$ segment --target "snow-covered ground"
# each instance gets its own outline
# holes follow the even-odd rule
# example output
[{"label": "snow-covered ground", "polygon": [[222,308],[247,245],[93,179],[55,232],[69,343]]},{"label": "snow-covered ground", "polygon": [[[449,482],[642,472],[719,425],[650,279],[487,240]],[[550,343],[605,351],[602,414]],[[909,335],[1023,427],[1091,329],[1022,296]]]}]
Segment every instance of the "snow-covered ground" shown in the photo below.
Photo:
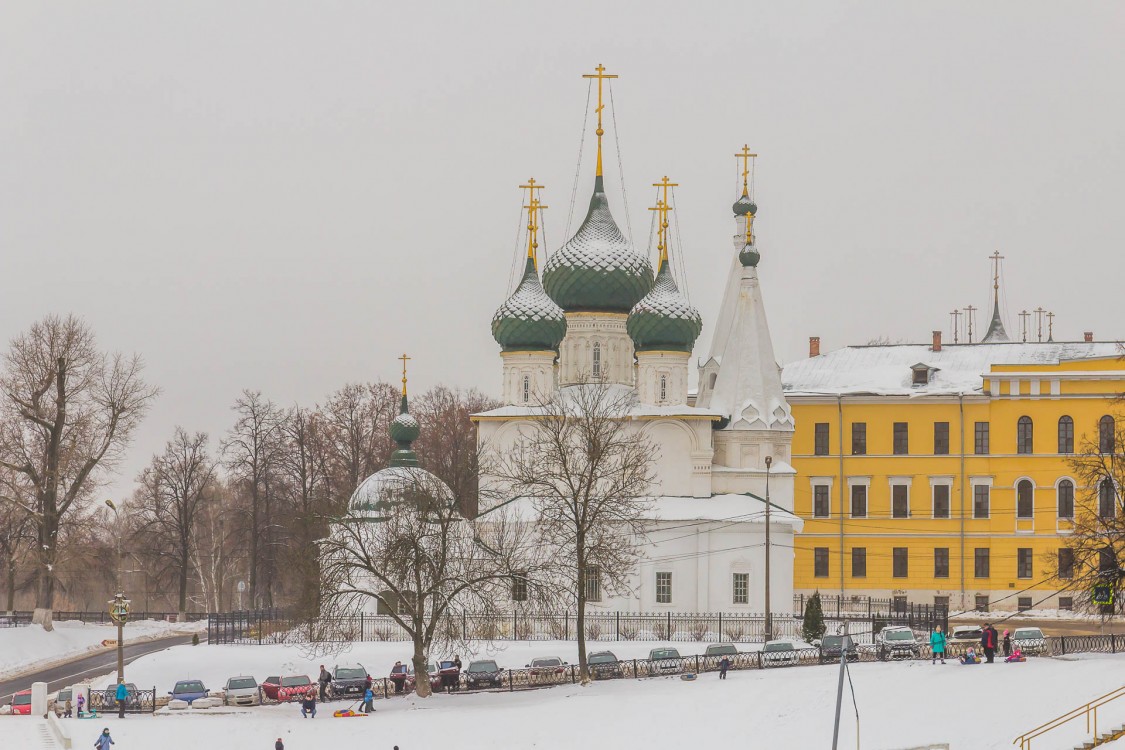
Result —
[{"label": "snow-covered ground", "polygon": [[[344,703],[329,703],[315,721],[303,720],[293,705],[259,707],[238,715],[219,715],[206,711],[69,722],[77,747],[89,746],[103,726],[109,726],[121,750],[144,748],[265,748],[281,736],[288,750],[350,746],[358,738],[377,748],[412,750],[447,745],[463,750],[510,748],[617,750],[629,747],[666,748],[755,747],[776,749],[826,747],[831,736],[837,674],[836,665],[733,671],[724,683],[712,672],[691,683],[672,678],[609,681],[513,693],[467,693],[377,701],[373,718],[334,719],[329,712]],[[1093,655],[1056,659],[1034,659],[1017,664],[931,666],[928,662],[864,663],[850,667],[860,715],[862,748],[889,750],[945,741],[958,750],[1008,749],[1016,735],[1125,683],[1125,656]],[[248,673],[260,678],[279,671],[314,674],[317,665],[358,660],[376,675],[407,654],[406,643],[362,643],[338,657],[316,657],[287,646],[182,646],[138,659],[130,668],[130,680],[168,690],[174,680],[194,677],[217,689],[229,675]],[[522,642],[485,650],[504,666],[523,666],[532,656],[555,655],[574,660],[574,643]],[[34,722],[23,717],[0,717],[0,734],[15,747],[32,746]],[[1072,728],[1035,743],[1040,748],[1070,748],[1082,738],[1082,721]],[[841,747],[855,747],[856,727],[850,698],[845,697]],[[658,643],[604,643],[622,658],[642,657]],[[1125,721],[1124,706],[1104,709],[1098,722]]]},{"label": "snow-covered ground", "polygon": [[[54,622],[54,631],[48,632],[35,625],[0,629],[0,678],[15,676],[25,672],[65,661],[104,649],[101,641],[117,639],[117,628],[113,625],[86,624],[78,621]],[[163,621],[145,620],[126,623],[124,630],[125,643],[149,640],[178,633],[206,632],[206,623],[170,623]]]},{"label": "snow-covered ground", "polygon": [[974,610],[949,612],[949,620],[986,621],[990,619],[997,620],[1002,618],[1008,621],[1017,623],[1021,620],[1058,620],[1100,622],[1107,621],[1102,615],[1070,610],[1048,609],[1031,609],[1020,612],[1011,612],[997,611],[985,613]]}]

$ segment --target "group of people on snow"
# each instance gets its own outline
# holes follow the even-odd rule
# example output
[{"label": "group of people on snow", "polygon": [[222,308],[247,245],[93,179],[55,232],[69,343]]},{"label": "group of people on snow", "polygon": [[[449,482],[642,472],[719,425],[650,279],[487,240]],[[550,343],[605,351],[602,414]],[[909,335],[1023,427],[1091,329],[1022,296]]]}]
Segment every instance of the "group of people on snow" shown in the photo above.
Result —
[{"label": "group of people on snow", "polygon": [[[1010,631],[1005,629],[1001,640],[996,629],[989,623],[984,623],[980,643],[985,663],[994,663],[998,643],[1002,646],[1003,654],[1006,662],[1023,661],[1024,657],[1018,648],[1012,650]],[[944,655],[947,649],[947,638],[939,624],[931,634],[930,640],[932,664],[938,661],[945,663]],[[972,664],[981,663],[981,658],[971,646],[959,660],[963,664]]]}]

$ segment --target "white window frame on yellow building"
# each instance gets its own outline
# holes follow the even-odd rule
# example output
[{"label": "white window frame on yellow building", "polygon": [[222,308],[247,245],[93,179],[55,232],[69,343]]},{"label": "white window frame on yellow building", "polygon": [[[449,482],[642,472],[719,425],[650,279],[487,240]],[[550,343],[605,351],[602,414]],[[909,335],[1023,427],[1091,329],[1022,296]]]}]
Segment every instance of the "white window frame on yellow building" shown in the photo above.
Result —
[{"label": "white window frame on yellow building", "polygon": [[[943,520],[951,519],[955,517],[953,513],[953,488],[955,479],[954,475],[929,475],[931,507],[930,517],[934,519]],[[948,515],[940,517],[936,516],[936,507],[935,486],[944,486],[948,488],[949,494],[947,501],[949,505],[948,510]]]},{"label": "white window frame on yellow building", "polygon": [[911,488],[913,480],[912,476],[887,476],[888,490],[890,497],[888,517],[892,519],[896,518],[894,514],[894,486],[906,486],[906,494],[907,514],[905,518],[909,519],[913,517],[911,509]]},{"label": "white window frame on yellow building", "polygon": [[[969,476],[967,480],[970,488],[969,497],[969,506],[967,509],[967,520],[990,520],[992,516],[993,501],[992,497],[993,483],[993,476]],[[987,486],[989,490],[988,514],[984,516],[976,516],[976,486]]]},{"label": "white window frame on yellow building", "polygon": [[[812,476],[810,479],[810,491],[811,495],[810,514],[811,518],[832,518],[832,489],[834,481],[834,476]],[[816,487],[825,485],[828,489],[828,515],[824,516],[820,516],[816,514]]]},{"label": "white window frame on yellow building", "polygon": [[[1014,516],[1014,530],[1016,534],[1034,534],[1035,528],[1036,494],[1039,488],[1033,477],[1024,475],[1015,479],[1012,485],[1013,500],[1012,505]],[[1032,489],[1032,512],[1030,516],[1024,517],[1019,515],[1019,484],[1024,481],[1030,482]]]},{"label": "white window frame on yellow building", "polygon": [[[847,496],[846,500],[847,504],[846,513],[847,518],[871,518],[871,475],[847,476]],[[865,487],[865,516],[854,516],[852,512],[853,508],[852,503],[852,487],[860,485]],[[845,512],[842,508],[841,515]]]}]

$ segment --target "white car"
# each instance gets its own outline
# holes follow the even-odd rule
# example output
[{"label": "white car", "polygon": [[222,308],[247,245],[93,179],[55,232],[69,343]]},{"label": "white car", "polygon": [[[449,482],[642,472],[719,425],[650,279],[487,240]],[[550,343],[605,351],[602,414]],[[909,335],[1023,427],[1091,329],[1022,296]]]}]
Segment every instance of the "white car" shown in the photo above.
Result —
[{"label": "white car", "polygon": [[799,655],[793,642],[788,640],[774,640],[765,642],[762,652],[763,665],[767,667],[796,665],[799,660]]},{"label": "white car", "polygon": [[650,675],[669,674],[675,674],[682,671],[682,659],[677,649],[673,648],[658,648],[650,650],[648,670]]},{"label": "white car", "polygon": [[880,660],[895,659],[909,659],[918,657],[920,650],[919,644],[912,629],[905,626],[889,626],[883,628],[876,636],[877,653]]},{"label": "white car", "polygon": [[1013,651],[1017,649],[1024,655],[1044,655],[1047,650],[1047,643],[1041,629],[1037,627],[1023,627],[1015,630],[1011,637]]},{"label": "white car", "polygon": [[542,657],[533,659],[526,666],[529,670],[529,677],[533,680],[545,681],[562,679],[567,670],[567,662],[558,657]]},{"label": "white car", "polygon": [[949,644],[974,645],[978,649],[983,635],[982,626],[978,625],[964,625],[953,627],[947,638]]},{"label": "white car", "polygon": [[228,679],[223,692],[224,704],[230,706],[254,706],[260,704],[260,690],[255,678],[251,676],[236,676]]}]

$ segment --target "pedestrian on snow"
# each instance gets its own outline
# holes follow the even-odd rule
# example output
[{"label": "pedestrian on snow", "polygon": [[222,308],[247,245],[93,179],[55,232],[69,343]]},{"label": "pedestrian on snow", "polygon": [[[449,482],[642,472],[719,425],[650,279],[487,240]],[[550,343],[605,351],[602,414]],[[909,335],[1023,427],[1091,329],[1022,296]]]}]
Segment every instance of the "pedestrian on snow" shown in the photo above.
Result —
[{"label": "pedestrian on snow", "polygon": [[64,718],[72,718],[73,714],[73,707],[71,699],[67,699],[65,706],[64,713]]},{"label": "pedestrian on snow", "polygon": [[726,679],[727,672],[730,667],[730,661],[729,657],[724,655],[719,664],[719,677],[722,681]]},{"label": "pedestrian on snow", "polygon": [[365,678],[364,685],[364,690],[366,691],[372,689],[373,680],[369,673]]},{"label": "pedestrian on snow", "polygon": [[274,750],[284,750],[284,744],[280,736],[275,743],[275,747]]},{"label": "pedestrian on snow", "polygon": [[77,717],[82,719],[83,715],[85,702],[85,697],[83,693],[79,693],[77,699]]},{"label": "pedestrian on snow", "polygon": [[374,694],[372,689],[369,687],[365,689],[364,697],[363,710],[365,714],[371,714],[374,710],[372,706]]},{"label": "pedestrian on snow", "polygon": [[452,677],[452,689],[455,691],[459,689],[459,678],[462,667],[462,663],[458,655],[455,655],[454,662],[455,671]]},{"label": "pedestrian on snow", "polygon": [[1005,629],[1003,634],[1002,645],[1005,659],[1011,655],[1011,641],[1009,629]]},{"label": "pedestrian on snow", "polygon": [[103,729],[102,734],[98,736],[95,742],[95,750],[109,750],[110,746],[115,744],[115,743],[110,734],[109,727]]},{"label": "pedestrian on snow", "polygon": [[125,718],[125,709],[128,697],[128,690],[122,679],[120,677],[116,688],[115,697],[118,708],[119,718],[121,719]]},{"label": "pedestrian on snow", "polygon": [[932,660],[933,665],[939,658],[941,663],[945,665],[944,656],[946,648],[946,637],[942,630],[941,626],[937,625],[931,635],[930,640]]},{"label": "pedestrian on snow", "polygon": [[403,694],[406,678],[406,669],[401,662],[397,660],[391,671],[391,679],[394,684],[396,694]]},{"label": "pedestrian on snow", "polygon": [[997,631],[987,622],[982,631],[981,645],[985,655],[987,663],[993,663],[994,658],[997,646]]},{"label": "pedestrian on snow", "polygon": [[979,662],[978,658],[972,647],[969,647],[966,653],[962,656],[960,660],[962,664],[974,664]]},{"label": "pedestrian on snow", "polygon": [[316,714],[316,693],[315,689],[310,689],[305,695],[305,696],[301,703],[302,704],[301,713],[303,718],[315,718]]},{"label": "pedestrian on snow", "polygon": [[332,678],[330,674],[326,669],[324,665],[321,665],[318,679],[320,694],[320,700],[323,702],[327,700],[327,690]]}]

